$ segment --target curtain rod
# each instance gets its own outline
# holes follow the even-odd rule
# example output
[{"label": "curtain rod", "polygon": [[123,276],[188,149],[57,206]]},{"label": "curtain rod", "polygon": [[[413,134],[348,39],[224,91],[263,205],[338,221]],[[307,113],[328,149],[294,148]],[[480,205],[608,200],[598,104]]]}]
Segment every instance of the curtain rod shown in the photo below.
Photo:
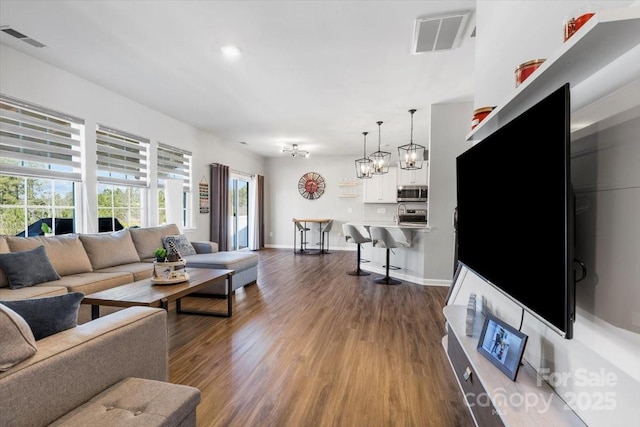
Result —
[{"label": "curtain rod", "polygon": [[256,176],[256,174],[252,174],[241,171],[234,169],[230,168],[230,172],[247,177],[248,177],[252,178]]}]

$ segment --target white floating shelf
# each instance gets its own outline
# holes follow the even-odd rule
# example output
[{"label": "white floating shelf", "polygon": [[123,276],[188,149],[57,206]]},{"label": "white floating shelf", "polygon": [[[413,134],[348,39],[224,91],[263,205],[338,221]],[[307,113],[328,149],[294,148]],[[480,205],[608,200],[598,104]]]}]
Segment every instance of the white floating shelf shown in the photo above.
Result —
[{"label": "white floating shelf", "polygon": [[[618,9],[606,9],[597,13],[554,54],[549,57],[531,76],[516,89],[512,96],[494,110],[474,129],[467,135],[466,140],[481,140],[494,132],[567,82],[571,84],[572,112],[579,111],[606,94],[621,88],[639,78],[640,62],[636,60],[640,55],[640,6]],[[607,114],[600,111],[595,113],[596,120],[603,120]],[[602,70],[607,78],[590,78]],[[621,57],[618,65],[613,64]]]}]

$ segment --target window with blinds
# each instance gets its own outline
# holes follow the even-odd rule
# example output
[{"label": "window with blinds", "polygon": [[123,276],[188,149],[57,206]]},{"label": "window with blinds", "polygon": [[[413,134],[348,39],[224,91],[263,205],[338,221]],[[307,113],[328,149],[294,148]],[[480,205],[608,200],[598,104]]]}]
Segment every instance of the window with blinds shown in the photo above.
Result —
[{"label": "window with blinds", "polygon": [[163,144],[159,144],[157,155],[157,169],[158,187],[163,188],[165,179],[179,179],[183,181],[183,189],[187,192],[191,190],[191,169],[192,153],[187,151],[182,150]]},{"label": "window with blinds", "polygon": [[81,141],[84,124],[83,120],[6,96],[0,94],[0,163],[3,174],[17,176],[62,179],[72,181],[81,181]]},{"label": "window with blinds", "polygon": [[97,178],[98,182],[140,187],[147,187],[149,166],[148,162],[149,140],[103,126],[99,124],[96,133],[97,157]]},{"label": "window with blinds", "polygon": [[190,223],[190,202],[192,158],[192,153],[187,151],[159,143],[157,154],[158,201],[158,223],[163,224],[167,222],[165,183],[165,179],[177,179],[182,180],[183,184],[182,211],[182,227],[188,227]]}]

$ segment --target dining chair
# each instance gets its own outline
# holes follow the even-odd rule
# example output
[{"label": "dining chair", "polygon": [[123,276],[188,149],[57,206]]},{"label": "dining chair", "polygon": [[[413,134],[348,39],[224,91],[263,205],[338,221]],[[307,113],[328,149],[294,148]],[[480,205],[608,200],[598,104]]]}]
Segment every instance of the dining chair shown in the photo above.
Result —
[{"label": "dining chair", "polygon": [[294,217],[294,221],[298,230],[300,233],[300,253],[305,252],[307,243],[306,240],[306,232],[311,230],[309,229],[311,228],[306,227],[301,224],[301,222],[295,220],[295,218]]},{"label": "dining chair", "polygon": [[355,276],[367,276],[371,274],[366,271],[361,270],[360,266],[361,260],[361,245],[372,241],[371,239],[362,235],[356,226],[349,224],[343,224],[342,226],[344,235],[347,242],[356,243],[357,245],[357,253],[356,270],[348,272],[347,274]]},{"label": "dining chair", "polygon": [[[327,254],[329,254],[329,239],[330,233],[332,230],[334,220],[332,219],[327,222],[325,226],[322,230],[321,241],[320,243],[321,247],[321,252]],[[325,241],[326,243],[326,250],[325,247]]]}]

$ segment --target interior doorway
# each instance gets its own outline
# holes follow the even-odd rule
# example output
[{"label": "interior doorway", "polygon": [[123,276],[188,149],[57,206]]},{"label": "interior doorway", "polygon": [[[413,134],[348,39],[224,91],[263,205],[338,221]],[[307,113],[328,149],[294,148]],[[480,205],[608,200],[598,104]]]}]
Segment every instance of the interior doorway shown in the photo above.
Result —
[{"label": "interior doorway", "polygon": [[231,250],[248,249],[249,236],[248,217],[249,185],[248,181],[238,177],[231,177],[229,193],[230,201],[229,205],[230,225],[230,242]]}]

